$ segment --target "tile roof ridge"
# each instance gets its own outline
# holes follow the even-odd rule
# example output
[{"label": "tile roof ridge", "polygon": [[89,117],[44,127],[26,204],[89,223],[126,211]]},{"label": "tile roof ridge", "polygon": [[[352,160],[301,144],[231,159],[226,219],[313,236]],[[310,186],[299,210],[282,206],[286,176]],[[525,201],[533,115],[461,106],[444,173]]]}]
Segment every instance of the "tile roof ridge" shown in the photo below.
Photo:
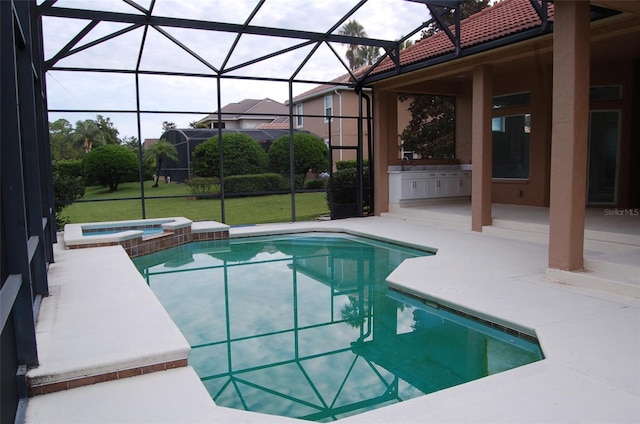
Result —
[{"label": "tile roof ridge", "polygon": [[[321,92],[331,87],[335,87],[336,89],[341,85],[347,85],[353,82],[352,75],[356,77],[365,73],[372,65],[366,64],[352,70],[350,70],[343,74],[331,80],[324,84],[320,84],[294,97],[293,100],[315,93]],[[340,85],[332,84],[329,83],[337,83]]]}]

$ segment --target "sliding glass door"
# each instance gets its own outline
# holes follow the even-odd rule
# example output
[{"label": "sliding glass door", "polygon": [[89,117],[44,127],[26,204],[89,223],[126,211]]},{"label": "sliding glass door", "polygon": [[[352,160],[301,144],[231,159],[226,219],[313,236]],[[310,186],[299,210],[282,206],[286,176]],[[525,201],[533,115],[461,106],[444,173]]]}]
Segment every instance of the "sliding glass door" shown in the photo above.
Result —
[{"label": "sliding glass door", "polygon": [[618,166],[618,159],[620,132],[620,111],[616,110],[590,111],[589,143],[587,189],[587,204],[616,204]]}]

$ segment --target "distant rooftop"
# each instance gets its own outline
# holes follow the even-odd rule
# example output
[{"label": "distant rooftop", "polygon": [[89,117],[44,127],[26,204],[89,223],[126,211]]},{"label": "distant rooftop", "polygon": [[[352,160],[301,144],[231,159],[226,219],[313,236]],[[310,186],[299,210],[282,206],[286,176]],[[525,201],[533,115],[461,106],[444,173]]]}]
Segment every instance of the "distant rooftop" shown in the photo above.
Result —
[{"label": "distant rooftop", "polygon": [[[268,97],[263,99],[245,99],[235,103],[230,103],[226,105],[220,110],[224,121],[243,119],[241,118],[255,115],[274,116],[274,120],[279,115],[288,115],[289,111],[289,107]],[[216,111],[197,122],[200,123],[218,119],[218,112]]]}]

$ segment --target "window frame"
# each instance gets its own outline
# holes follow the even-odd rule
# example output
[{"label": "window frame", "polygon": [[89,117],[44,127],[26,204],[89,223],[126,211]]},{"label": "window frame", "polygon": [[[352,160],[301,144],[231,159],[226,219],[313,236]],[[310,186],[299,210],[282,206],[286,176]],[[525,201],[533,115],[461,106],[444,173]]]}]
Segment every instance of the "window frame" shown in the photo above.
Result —
[{"label": "window frame", "polygon": [[[517,106],[511,110],[501,109],[499,110],[504,113],[493,114],[492,119],[492,181],[499,182],[528,182],[531,176],[531,137],[533,125],[532,123],[533,117],[528,107]],[[500,132],[506,133],[507,131],[506,118],[523,116],[526,123],[527,117],[528,114],[529,126],[529,132],[524,131],[523,134],[529,134],[527,158],[527,176],[525,177],[494,176],[493,172],[493,168],[496,164],[494,156],[495,142],[493,139],[493,133]],[[493,122],[496,118],[502,120],[501,130],[495,131],[493,129]],[[509,143],[513,143],[510,139]]]},{"label": "window frame", "polygon": [[333,121],[333,94],[329,94],[325,95],[323,100],[324,114],[324,122],[327,123],[329,122],[329,116],[331,117],[331,121]]},{"label": "window frame", "polygon": [[297,103],[296,106],[296,128],[300,128],[303,127],[303,103]]}]

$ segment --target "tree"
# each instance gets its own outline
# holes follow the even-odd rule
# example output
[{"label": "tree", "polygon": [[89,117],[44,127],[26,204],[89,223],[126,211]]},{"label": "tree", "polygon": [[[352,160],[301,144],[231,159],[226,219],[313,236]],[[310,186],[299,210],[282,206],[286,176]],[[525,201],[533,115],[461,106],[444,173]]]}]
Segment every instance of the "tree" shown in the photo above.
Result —
[{"label": "tree", "polygon": [[199,128],[208,128],[207,124],[205,123],[198,123],[198,121],[193,121],[189,123],[189,127],[192,128],[196,129]]},{"label": "tree", "polygon": [[[379,49],[374,46],[363,46],[356,44],[349,44],[345,55],[349,64],[350,69],[355,69],[366,64],[373,64],[379,55]],[[362,25],[354,19],[344,24],[339,31],[340,36],[341,35],[356,37],[368,37]]]},{"label": "tree", "polygon": [[85,176],[88,182],[94,181],[103,186],[108,186],[111,193],[116,191],[119,183],[135,180],[138,174],[138,163],[137,156],[130,150],[123,146],[117,145],[104,145],[96,148],[87,153],[83,159]]},{"label": "tree", "polygon": [[178,158],[178,154],[174,145],[165,140],[161,139],[146,148],[144,152],[144,160],[150,162],[155,160],[155,170],[156,180],[153,187],[158,187],[158,180],[162,167],[163,162],[165,158],[171,159],[177,162]]},{"label": "tree", "polygon": [[[294,173],[296,176],[296,186],[300,188],[304,187],[306,175],[310,170],[322,171],[328,169],[329,165],[329,151],[324,141],[320,138],[312,134],[299,132],[294,134]],[[285,175],[290,175],[290,135],[285,135],[276,139],[269,149],[269,166],[272,171]]]},{"label": "tree", "polygon": [[415,95],[413,96],[401,96],[399,100],[404,101],[411,97],[409,109],[412,117],[408,125],[400,135],[403,150],[416,152],[424,159],[446,159],[455,157],[455,98],[446,96],[424,95]]},{"label": "tree", "polygon": [[96,122],[91,120],[87,120],[83,121],[77,121],[75,129],[72,136],[75,144],[81,146],[86,154],[93,149],[94,145],[99,145],[104,144],[104,136],[100,128]]},{"label": "tree", "polygon": [[74,144],[73,134],[74,130],[70,122],[65,119],[59,119],[49,124],[49,133],[51,152],[51,159],[55,161],[66,159],[74,159],[79,158],[81,154],[81,150],[76,148]]},{"label": "tree", "polygon": [[[267,154],[258,142],[246,134],[234,133],[224,133],[222,137],[224,161],[224,176],[255,174],[260,174],[266,172],[267,168],[268,160]],[[219,146],[218,135],[207,140],[196,147],[192,155],[191,169],[193,173],[201,177],[219,177]]]},{"label": "tree", "polygon": [[130,136],[125,136],[121,141],[121,145],[128,148],[136,154],[138,154],[139,142],[137,138],[138,137]]},{"label": "tree", "polygon": [[167,121],[163,121],[162,125],[162,129],[163,133],[173,129],[177,129],[177,125],[173,122]]},{"label": "tree", "polygon": [[[409,39],[408,39],[401,43],[400,42],[399,49],[402,50],[412,46],[414,44],[413,40]],[[401,39],[404,37],[402,36],[399,38]]]},{"label": "tree", "polygon": [[119,132],[112,122],[109,117],[104,117],[101,115],[97,115],[95,122],[102,134],[105,144],[120,144],[120,139],[118,138]]},{"label": "tree", "polygon": [[365,65],[373,65],[379,57],[379,48],[375,46],[362,46],[359,50],[359,60],[360,66]]}]

